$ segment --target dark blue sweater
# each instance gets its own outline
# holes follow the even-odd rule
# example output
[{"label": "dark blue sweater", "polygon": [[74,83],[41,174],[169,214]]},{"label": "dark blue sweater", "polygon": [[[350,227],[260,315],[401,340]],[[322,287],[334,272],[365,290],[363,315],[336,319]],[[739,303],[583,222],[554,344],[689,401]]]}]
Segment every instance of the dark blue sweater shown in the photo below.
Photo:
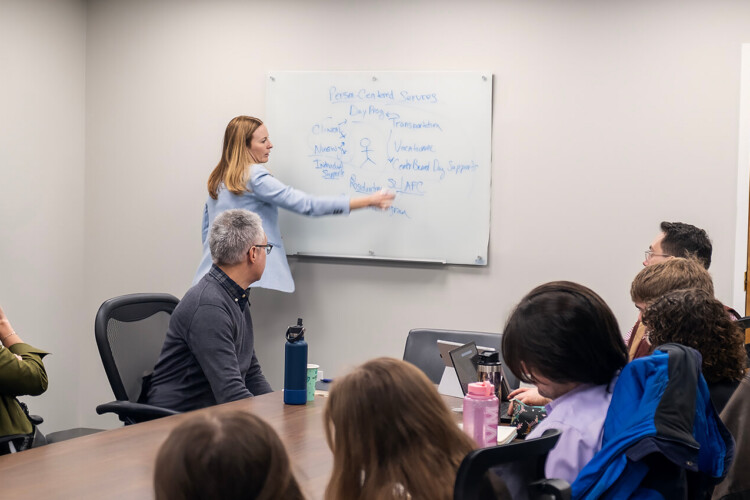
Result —
[{"label": "dark blue sweater", "polygon": [[214,265],[202,279],[186,293],[172,314],[164,345],[154,370],[147,400],[149,404],[181,411],[187,411],[267,393],[272,391],[262,372],[254,351],[254,340],[248,293],[233,281],[220,269]]}]

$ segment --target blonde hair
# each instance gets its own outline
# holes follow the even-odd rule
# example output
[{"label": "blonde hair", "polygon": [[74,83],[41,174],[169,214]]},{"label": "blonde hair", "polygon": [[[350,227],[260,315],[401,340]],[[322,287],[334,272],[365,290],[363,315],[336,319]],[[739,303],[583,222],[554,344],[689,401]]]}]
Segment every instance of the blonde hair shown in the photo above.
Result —
[{"label": "blonde hair", "polygon": [[336,381],[330,392],[324,415],[327,442],[334,455],[333,473],[325,494],[326,500],[380,500],[390,498],[402,498],[438,500],[452,500],[456,472],[465,455],[477,445],[457,427],[449,410],[428,378],[412,364],[392,358],[378,358],[362,365],[346,376]]},{"label": "blonde hair", "polygon": [[207,184],[209,194],[213,199],[217,199],[219,187],[223,181],[226,188],[236,196],[248,190],[246,185],[247,179],[247,166],[253,164],[255,161],[250,153],[252,135],[263,123],[260,119],[248,116],[239,116],[232,119],[226,127],[221,160],[210,174]]},{"label": "blonde hair", "polygon": [[644,267],[636,276],[631,285],[631,297],[633,302],[641,302],[648,303],[671,291],[681,289],[696,288],[704,291],[711,296],[715,295],[711,276],[701,262],[694,258],[673,257],[665,261]]}]

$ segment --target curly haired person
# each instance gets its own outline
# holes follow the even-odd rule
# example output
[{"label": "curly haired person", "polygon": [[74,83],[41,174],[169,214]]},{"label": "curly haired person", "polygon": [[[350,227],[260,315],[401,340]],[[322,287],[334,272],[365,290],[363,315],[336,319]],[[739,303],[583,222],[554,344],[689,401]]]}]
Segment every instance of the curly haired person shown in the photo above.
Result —
[{"label": "curly haired person", "polygon": [[667,343],[677,343],[696,349],[703,356],[702,371],[708,385],[712,401],[718,412],[722,410],[745,374],[747,358],[742,330],[727,314],[723,305],[705,290],[693,288],[669,292],[652,302],[643,313],[643,319],[652,345],[656,346]]}]

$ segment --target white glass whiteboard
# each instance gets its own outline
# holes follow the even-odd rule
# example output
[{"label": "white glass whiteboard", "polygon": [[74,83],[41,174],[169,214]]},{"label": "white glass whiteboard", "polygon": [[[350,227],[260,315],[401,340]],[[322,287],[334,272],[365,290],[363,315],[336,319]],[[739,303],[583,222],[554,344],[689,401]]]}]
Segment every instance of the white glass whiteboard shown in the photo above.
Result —
[{"label": "white glass whiteboard", "polygon": [[373,209],[356,210],[349,217],[335,216],[310,218],[281,210],[280,225],[288,254],[351,258],[392,259],[478,265],[486,265],[489,235],[491,162],[492,75],[486,72],[271,72],[268,79],[266,124],[274,147],[268,167],[277,178],[294,187],[315,195],[347,194],[357,196],[385,189],[396,191],[396,198],[390,210],[381,212]]}]

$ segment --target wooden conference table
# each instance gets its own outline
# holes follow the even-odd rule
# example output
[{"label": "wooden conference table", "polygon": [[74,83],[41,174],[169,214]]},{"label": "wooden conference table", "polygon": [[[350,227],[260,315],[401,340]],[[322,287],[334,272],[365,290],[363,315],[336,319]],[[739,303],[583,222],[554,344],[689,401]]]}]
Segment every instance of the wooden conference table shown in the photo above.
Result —
[{"label": "wooden conference table", "polygon": [[[158,449],[172,429],[196,411],[103,432],[0,457],[0,497],[12,499],[153,499],[152,479],[154,462]],[[304,405],[294,406],[283,404],[282,391],[197,411],[200,412],[218,412],[237,409],[257,414],[265,420],[278,432],[288,451],[295,474],[309,500],[322,499],[332,466],[332,455],[326,443],[322,416],[326,401],[324,396],[316,395],[315,400]],[[457,398],[443,397],[450,408],[458,403]]]}]

